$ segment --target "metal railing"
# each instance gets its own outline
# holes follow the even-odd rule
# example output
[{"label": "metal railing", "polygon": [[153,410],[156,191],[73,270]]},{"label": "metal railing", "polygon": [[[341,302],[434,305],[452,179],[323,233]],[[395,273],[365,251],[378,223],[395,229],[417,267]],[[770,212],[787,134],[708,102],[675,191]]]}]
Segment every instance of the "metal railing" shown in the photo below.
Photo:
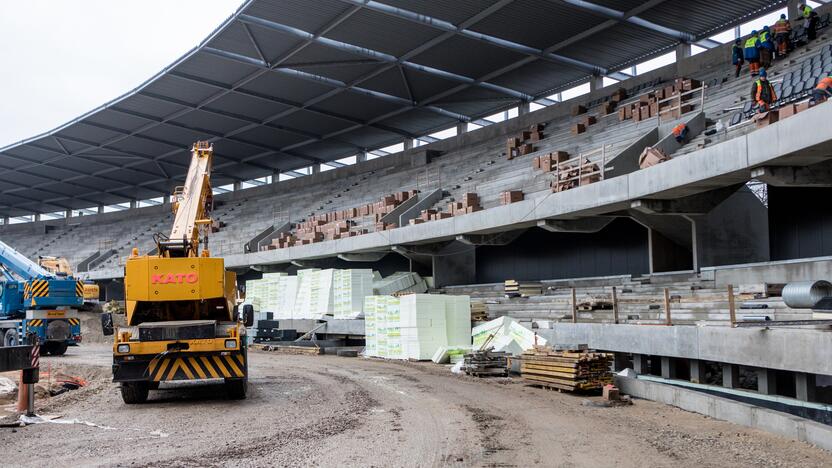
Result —
[{"label": "metal railing", "polygon": [[[661,125],[663,116],[669,113],[672,118],[668,120],[673,120],[677,118],[681,118],[682,114],[681,110],[684,105],[689,103],[694,100],[693,98],[696,93],[700,94],[699,103],[700,110],[704,110],[705,94],[707,86],[703,84],[700,87],[663,99],[657,101],[657,105],[658,109],[656,119],[657,127]],[[662,108],[663,103],[672,103],[669,107]],[[678,116],[673,116],[673,111],[678,111]],[[691,99],[682,99],[687,96],[691,96]]]}]

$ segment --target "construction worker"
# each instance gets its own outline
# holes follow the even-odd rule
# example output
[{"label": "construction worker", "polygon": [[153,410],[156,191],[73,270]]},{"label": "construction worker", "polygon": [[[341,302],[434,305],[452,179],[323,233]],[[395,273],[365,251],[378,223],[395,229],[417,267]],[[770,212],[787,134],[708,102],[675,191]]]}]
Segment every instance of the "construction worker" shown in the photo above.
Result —
[{"label": "construction worker", "polygon": [[741,39],[737,39],[734,44],[732,48],[732,64],[735,65],[736,70],[735,77],[739,77],[742,68],[744,64],[744,57]]},{"label": "construction worker", "polygon": [[808,27],[808,21],[810,16],[813,11],[812,7],[811,7],[804,3],[798,4],[798,11],[804,20],[804,27]]},{"label": "construction worker", "polygon": [[758,35],[761,46],[759,50],[760,54],[760,67],[767,68],[771,66],[773,52],[775,48],[772,38],[769,26],[766,25]]},{"label": "construction worker", "polygon": [[744,47],[744,59],[749,62],[750,71],[752,76],[757,76],[760,68],[760,54],[759,50],[761,46],[758,35],[758,31],[754,30],[746,41]]},{"label": "construction worker", "polygon": [[784,13],[774,25],[774,31],[775,41],[777,45],[777,58],[780,59],[784,58],[788,54],[789,44],[789,38],[791,31],[791,24]]},{"label": "construction worker", "polygon": [[807,42],[814,41],[817,37],[817,31],[819,20],[819,18],[816,12],[812,11],[808,19],[808,24],[806,28],[807,38]]},{"label": "construction worker", "polygon": [[684,143],[688,135],[689,131],[688,127],[684,123],[680,123],[673,128],[672,131],[676,141],[679,143]]},{"label": "construction worker", "polygon": [[767,72],[763,67],[759,72],[759,77],[753,84],[751,98],[758,106],[758,113],[769,112],[771,105],[778,99],[772,85],[767,79]]},{"label": "construction worker", "polygon": [[824,102],[827,98],[832,97],[832,72],[829,75],[821,79],[818,83],[816,87],[813,91],[811,100],[815,103],[819,103]]}]

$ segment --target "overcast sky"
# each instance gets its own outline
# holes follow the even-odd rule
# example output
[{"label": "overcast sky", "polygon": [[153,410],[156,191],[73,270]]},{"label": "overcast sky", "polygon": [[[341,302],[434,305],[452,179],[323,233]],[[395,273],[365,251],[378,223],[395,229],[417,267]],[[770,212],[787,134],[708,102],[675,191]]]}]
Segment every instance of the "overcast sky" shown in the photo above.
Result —
[{"label": "overcast sky", "polygon": [[134,88],[191,49],[237,9],[243,0],[28,0],[22,1],[0,0],[0,147],[54,128]]}]

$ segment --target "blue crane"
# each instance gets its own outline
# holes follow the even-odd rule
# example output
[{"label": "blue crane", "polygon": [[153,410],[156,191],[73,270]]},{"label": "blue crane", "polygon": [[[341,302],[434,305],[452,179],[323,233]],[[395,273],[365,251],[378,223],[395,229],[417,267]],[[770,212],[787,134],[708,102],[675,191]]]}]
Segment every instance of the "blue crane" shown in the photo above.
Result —
[{"label": "blue crane", "polygon": [[35,334],[46,353],[59,355],[65,353],[68,346],[81,342],[80,320],[77,309],[83,304],[83,283],[67,275],[52,273],[26,257],[5,243],[0,241],[0,326],[0,346],[14,346],[20,344],[28,334]]}]

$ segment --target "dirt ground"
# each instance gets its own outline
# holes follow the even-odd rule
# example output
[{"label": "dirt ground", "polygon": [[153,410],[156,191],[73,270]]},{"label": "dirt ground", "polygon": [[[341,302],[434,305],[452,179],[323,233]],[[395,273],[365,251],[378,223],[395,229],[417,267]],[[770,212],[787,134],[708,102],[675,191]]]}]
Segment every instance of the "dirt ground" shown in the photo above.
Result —
[{"label": "dirt ground", "polygon": [[65,465],[100,466],[379,466],[547,466],[570,467],[612,464],[625,467],[734,466],[831,466],[832,454],[808,445],[640,399],[630,407],[606,408],[581,405],[586,398],[528,387],[515,381],[478,379],[454,375],[442,366],[326,356],[297,356],[251,351],[249,398],[243,401],[227,401],[220,385],[154,391],[146,405],[123,405],[117,387],[109,381],[110,349],[102,345],[87,345],[69,350],[68,356],[43,358],[44,364],[88,379],[91,385],[39,402],[38,413],[78,421],[74,424],[45,423],[19,428],[0,428],[0,442],[5,466]]}]

